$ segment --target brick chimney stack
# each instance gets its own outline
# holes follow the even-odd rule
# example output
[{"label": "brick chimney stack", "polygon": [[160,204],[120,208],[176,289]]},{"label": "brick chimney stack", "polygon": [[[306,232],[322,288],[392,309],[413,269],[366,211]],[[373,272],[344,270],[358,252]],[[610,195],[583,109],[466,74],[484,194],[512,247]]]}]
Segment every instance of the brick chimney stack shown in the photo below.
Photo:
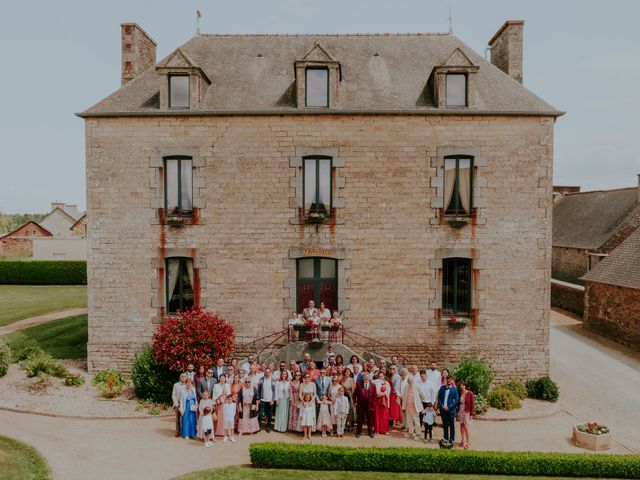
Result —
[{"label": "brick chimney stack", "polygon": [[488,42],[491,53],[491,63],[516,80],[520,83],[523,83],[523,33],[524,21],[520,20],[508,20]]},{"label": "brick chimney stack", "polygon": [[148,69],[156,64],[156,43],[137,23],[123,23],[121,26],[121,54],[122,58],[121,81],[122,85],[134,79]]}]

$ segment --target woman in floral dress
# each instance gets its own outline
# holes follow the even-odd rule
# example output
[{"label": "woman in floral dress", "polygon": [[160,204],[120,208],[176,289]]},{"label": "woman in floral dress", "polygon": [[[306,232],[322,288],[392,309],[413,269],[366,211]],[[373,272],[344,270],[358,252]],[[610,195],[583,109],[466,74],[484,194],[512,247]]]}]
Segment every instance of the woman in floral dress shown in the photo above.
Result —
[{"label": "woman in floral dress", "polygon": [[232,395],[231,386],[226,381],[226,374],[220,374],[219,381],[214,387],[213,392],[213,400],[215,404],[215,410],[217,419],[215,423],[215,429],[214,436],[224,436],[224,416],[223,412],[226,401],[226,397]]},{"label": "woman in floral dress", "polygon": [[356,382],[350,369],[346,368],[343,375],[342,385],[344,389],[344,395],[348,398],[350,407],[349,412],[347,416],[347,422],[349,426],[349,431],[356,423],[356,412],[353,398],[356,386]]},{"label": "woman in floral dress", "polygon": [[293,373],[293,378],[290,384],[290,401],[288,425],[288,430],[293,431],[297,430],[300,408],[300,391],[301,373],[299,370]]},{"label": "woman in floral dress", "polygon": [[260,430],[257,416],[258,414],[259,402],[258,391],[257,387],[251,387],[251,380],[247,377],[244,381],[243,387],[238,394],[238,408],[240,412],[239,417],[238,430],[239,434],[252,434],[257,432]]}]

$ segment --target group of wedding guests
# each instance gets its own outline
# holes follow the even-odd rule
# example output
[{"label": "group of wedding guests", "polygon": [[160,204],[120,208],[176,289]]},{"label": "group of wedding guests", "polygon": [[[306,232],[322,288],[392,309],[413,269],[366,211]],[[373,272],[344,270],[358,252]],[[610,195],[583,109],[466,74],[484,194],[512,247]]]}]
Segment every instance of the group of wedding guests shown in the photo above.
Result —
[{"label": "group of wedding guests", "polygon": [[446,369],[439,371],[435,363],[421,372],[416,365],[404,368],[393,355],[390,365],[382,359],[377,364],[373,358],[361,364],[359,357],[353,354],[348,363],[329,346],[320,369],[307,352],[301,362],[280,362],[276,370],[273,364],[260,364],[251,356],[240,366],[235,358],[228,365],[220,358],[214,367],[196,369],[190,364],[173,388],[173,406],[176,413],[175,437],[201,438],[209,448],[217,436],[223,437],[223,442],[236,442],[235,434],[254,434],[264,426],[267,433],[273,429],[279,432],[302,432],[304,439],[310,439],[312,433],[319,431],[323,436],[332,435],[342,438],[346,431],[355,431],[355,436],[360,437],[365,426],[369,436],[389,434],[392,429],[403,430],[406,437],[420,439],[424,425],[424,442],[431,442],[437,414],[441,417],[443,432],[442,442],[453,446],[455,438],[455,422],[459,422],[462,439],[458,446],[470,448],[469,425],[475,409],[473,394],[462,381],[457,384]]}]

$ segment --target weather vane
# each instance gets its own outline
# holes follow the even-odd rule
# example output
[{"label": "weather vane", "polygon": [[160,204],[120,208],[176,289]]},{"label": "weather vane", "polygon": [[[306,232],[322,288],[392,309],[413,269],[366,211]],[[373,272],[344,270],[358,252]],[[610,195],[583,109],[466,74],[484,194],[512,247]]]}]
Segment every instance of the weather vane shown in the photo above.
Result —
[{"label": "weather vane", "polygon": [[448,19],[449,25],[449,34],[452,34],[453,32],[453,27],[452,12],[452,8],[450,4],[449,7],[449,15]]},{"label": "weather vane", "polygon": [[198,2],[196,2],[196,27],[197,25],[196,31],[196,35],[200,35],[200,20],[202,16],[201,12],[199,8]]}]

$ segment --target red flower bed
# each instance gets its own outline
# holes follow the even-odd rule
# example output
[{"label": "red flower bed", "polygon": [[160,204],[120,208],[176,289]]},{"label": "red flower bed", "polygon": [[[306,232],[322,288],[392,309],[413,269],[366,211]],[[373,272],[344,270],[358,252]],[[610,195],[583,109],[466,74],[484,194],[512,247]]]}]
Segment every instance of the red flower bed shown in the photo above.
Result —
[{"label": "red flower bed", "polygon": [[167,318],[158,328],[153,337],[153,347],[154,355],[157,361],[166,365],[172,370],[181,372],[186,370],[189,363],[206,366],[213,365],[217,359],[221,357],[225,358],[235,350],[235,339],[233,327],[218,314],[201,309],[195,309],[181,312],[177,316]]}]

